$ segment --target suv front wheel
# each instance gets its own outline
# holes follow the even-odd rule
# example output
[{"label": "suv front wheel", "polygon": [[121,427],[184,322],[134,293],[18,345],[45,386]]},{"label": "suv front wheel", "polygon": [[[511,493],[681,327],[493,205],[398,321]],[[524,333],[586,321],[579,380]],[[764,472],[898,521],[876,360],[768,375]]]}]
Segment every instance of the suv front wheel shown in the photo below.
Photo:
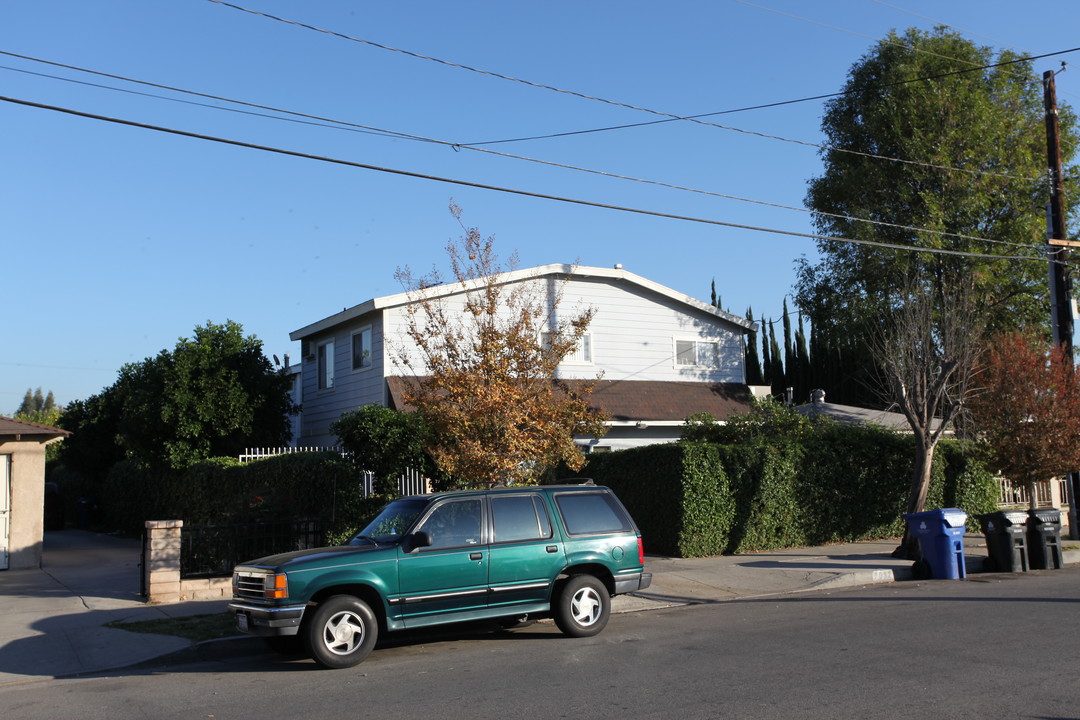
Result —
[{"label": "suv front wheel", "polygon": [[357,665],[371,653],[377,639],[378,625],[373,612],[367,604],[358,598],[350,595],[334,595],[318,605],[303,631],[308,648],[314,660],[324,667],[334,669],[345,668]]},{"label": "suv front wheel", "polygon": [[558,596],[554,615],[556,624],[564,634],[574,637],[588,637],[598,634],[607,624],[610,613],[610,594],[604,584],[593,576],[585,574],[570,577],[562,586]]}]

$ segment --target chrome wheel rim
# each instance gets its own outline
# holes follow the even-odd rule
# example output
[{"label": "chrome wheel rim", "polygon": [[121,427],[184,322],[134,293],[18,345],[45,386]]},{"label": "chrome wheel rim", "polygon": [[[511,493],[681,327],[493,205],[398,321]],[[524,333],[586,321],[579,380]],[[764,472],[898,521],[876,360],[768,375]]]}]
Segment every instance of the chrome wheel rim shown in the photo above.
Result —
[{"label": "chrome wheel rim", "polygon": [[602,605],[602,601],[598,593],[592,587],[585,587],[578,590],[571,599],[571,614],[576,623],[582,626],[589,626],[596,622],[600,617]]},{"label": "chrome wheel rim", "polygon": [[328,651],[337,655],[348,655],[357,650],[362,644],[366,635],[364,621],[357,613],[349,611],[342,611],[331,616],[325,624],[322,633],[323,643]]}]

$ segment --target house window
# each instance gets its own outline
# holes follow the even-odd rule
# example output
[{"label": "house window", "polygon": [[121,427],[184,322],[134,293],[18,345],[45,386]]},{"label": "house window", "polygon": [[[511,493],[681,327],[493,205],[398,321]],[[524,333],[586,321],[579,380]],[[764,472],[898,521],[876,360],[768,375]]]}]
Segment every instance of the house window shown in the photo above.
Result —
[{"label": "house window", "polygon": [[[562,360],[563,363],[584,364],[592,364],[593,360],[591,342],[591,334],[583,334],[575,348],[566,354]],[[541,333],[541,340],[542,346],[547,350],[550,346],[551,333]]]},{"label": "house window", "polygon": [[334,341],[329,341],[318,345],[317,355],[318,389],[329,389],[334,387]]},{"label": "house window", "polygon": [[686,340],[676,340],[676,366],[700,366],[714,368],[720,367],[721,354],[720,343],[711,341]]},{"label": "house window", "polygon": [[352,368],[356,370],[368,368],[372,367],[372,332],[370,327],[366,327],[356,332],[352,336]]}]

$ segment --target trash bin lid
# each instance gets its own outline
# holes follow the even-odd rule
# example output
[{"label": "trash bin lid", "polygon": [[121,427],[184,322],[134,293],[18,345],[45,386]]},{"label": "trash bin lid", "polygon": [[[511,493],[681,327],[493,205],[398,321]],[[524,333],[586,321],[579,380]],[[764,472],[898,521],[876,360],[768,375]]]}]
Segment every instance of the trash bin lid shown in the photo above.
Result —
[{"label": "trash bin lid", "polygon": [[943,508],[938,510],[941,518],[946,526],[955,528],[960,527],[964,527],[966,523],[967,515],[964,511],[956,508]]},{"label": "trash bin lid", "polygon": [[1060,510],[1053,508],[1047,508],[1045,509],[1029,510],[1027,514],[1034,524],[1052,523],[1053,524],[1061,524]]}]

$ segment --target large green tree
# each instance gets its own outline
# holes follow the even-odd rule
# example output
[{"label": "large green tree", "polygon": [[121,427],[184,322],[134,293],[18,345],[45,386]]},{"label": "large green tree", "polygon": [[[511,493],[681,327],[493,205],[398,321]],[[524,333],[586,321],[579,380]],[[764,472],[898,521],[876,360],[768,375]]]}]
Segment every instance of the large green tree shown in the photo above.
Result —
[{"label": "large green tree", "polygon": [[[996,54],[940,27],[929,33],[913,29],[884,38],[853,66],[841,95],[828,102],[822,124],[828,149],[823,151],[824,173],[810,182],[806,201],[820,234],[871,243],[941,249],[981,255],[1040,257],[1045,238],[1046,152],[1042,82],[1029,63],[1008,50]],[[894,311],[897,290],[920,282],[928,293],[961,292],[985,318],[990,332],[1046,326],[1048,315],[1046,263],[912,252],[833,240],[818,241],[819,261],[800,261],[796,303],[810,318],[821,361],[844,361],[844,376],[869,370],[875,364],[862,340]],[[1059,112],[1064,162],[1070,166],[1078,138],[1076,117],[1067,106]],[[832,401],[866,402],[875,395],[869,382],[826,388]]]},{"label": "large green tree", "polygon": [[122,458],[155,468],[180,468],[210,457],[237,455],[246,447],[281,445],[290,438],[288,415],[295,409],[289,395],[290,379],[263,355],[261,341],[253,335],[245,336],[241,325],[228,319],[223,325],[209,323],[195,328],[191,338],[180,338],[173,350],[164,350],[155,357],[123,366],[115,383],[100,394],[75,404],[62,418],[64,428],[74,431],[63,449],[62,461],[89,477],[103,477],[112,463]]}]

